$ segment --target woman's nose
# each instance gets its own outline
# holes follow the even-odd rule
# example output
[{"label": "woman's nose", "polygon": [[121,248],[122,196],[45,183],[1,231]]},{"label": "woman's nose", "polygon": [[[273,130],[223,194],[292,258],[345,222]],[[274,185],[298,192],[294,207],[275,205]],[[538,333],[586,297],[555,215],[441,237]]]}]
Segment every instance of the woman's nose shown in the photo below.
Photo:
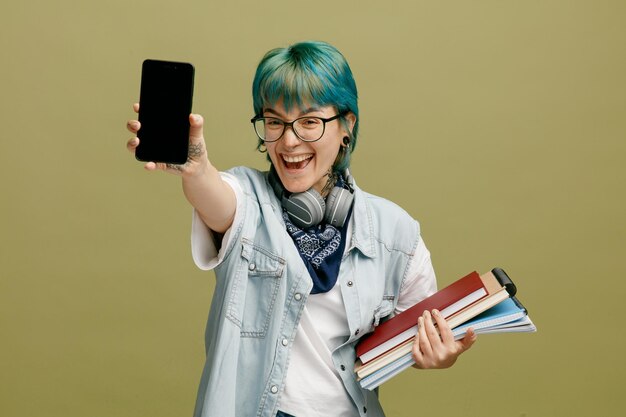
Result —
[{"label": "woman's nose", "polygon": [[282,140],[285,142],[284,145],[289,148],[297,146],[300,142],[300,140],[295,133],[293,126],[285,126],[285,129]]}]

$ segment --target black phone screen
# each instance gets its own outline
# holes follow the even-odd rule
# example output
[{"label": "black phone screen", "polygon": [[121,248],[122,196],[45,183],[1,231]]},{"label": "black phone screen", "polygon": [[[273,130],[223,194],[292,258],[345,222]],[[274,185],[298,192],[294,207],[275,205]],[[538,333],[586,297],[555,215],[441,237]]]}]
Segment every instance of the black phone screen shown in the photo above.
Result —
[{"label": "black phone screen", "polygon": [[143,161],[162,162],[178,164],[182,164],[186,162],[188,155],[189,129],[189,118],[192,108],[194,73],[194,67],[188,63],[153,60],[144,60],[142,67],[140,98],[139,119],[141,126],[137,135],[140,141],[135,153],[137,159]]}]

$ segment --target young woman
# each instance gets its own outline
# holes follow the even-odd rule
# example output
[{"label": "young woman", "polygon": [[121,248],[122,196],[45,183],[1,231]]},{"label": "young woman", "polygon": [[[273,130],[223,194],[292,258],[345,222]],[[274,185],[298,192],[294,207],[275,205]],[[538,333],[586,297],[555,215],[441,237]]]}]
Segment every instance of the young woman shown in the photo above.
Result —
[{"label": "young woman", "polygon": [[[265,416],[384,416],[376,393],[361,389],[354,374],[355,344],[384,318],[407,308],[437,290],[429,253],[420,237],[419,224],[395,204],[362,191],[349,174],[350,157],[357,143],[359,120],[356,86],[349,65],[339,51],[324,42],[304,42],[269,51],[259,63],[253,83],[254,129],[258,137],[258,150],[266,153],[271,166],[266,173],[240,166],[221,173],[209,162],[203,138],[203,118],[190,114],[191,125],[189,159],[184,165],[146,163],[146,169],[165,171],[182,176],[183,192],[193,207],[192,250],[195,263],[204,270],[214,270],[217,280],[206,331],[206,361],[197,398],[195,416]],[[472,345],[476,337],[471,331],[462,341],[455,341],[445,321],[436,311],[422,316],[413,352],[417,368],[449,368],[459,355]],[[130,120],[127,128],[135,135],[140,126],[137,120]],[[133,153],[139,142],[135,136],[126,145]]]}]

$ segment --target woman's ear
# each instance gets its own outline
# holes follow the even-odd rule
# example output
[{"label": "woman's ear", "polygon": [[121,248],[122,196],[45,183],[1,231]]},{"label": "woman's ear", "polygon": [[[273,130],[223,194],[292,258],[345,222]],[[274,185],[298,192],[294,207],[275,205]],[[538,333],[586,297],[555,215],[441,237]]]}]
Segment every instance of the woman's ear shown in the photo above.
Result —
[{"label": "woman's ear", "polygon": [[348,112],[344,117],[346,121],[346,126],[349,130],[350,131],[344,133],[350,136],[352,136],[352,132],[354,128],[354,126],[356,122],[356,117],[354,113],[350,112]]}]

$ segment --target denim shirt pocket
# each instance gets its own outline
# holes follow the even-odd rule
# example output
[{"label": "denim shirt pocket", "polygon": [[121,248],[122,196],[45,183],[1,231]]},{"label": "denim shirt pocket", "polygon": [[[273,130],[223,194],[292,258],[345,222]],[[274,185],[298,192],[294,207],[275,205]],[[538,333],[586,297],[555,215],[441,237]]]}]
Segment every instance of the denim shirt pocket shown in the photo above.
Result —
[{"label": "denim shirt pocket", "polygon": [[394,296],[384,296],[381,303],[374,311],[372,323],[372,329],[380,324],[382,319],[384,322],[384,319],[391,315],[394,309]]},{"label": "denim shirt pocket", "polygon": [[241,257],[235,280],[230,295],[227,317],[241,328],[241,337],[252,337],[261,338],[265,337],[268,327],[271,322],[280,285],[286,264],[285,260],[250,240],[243,238],[241,242]]}]

